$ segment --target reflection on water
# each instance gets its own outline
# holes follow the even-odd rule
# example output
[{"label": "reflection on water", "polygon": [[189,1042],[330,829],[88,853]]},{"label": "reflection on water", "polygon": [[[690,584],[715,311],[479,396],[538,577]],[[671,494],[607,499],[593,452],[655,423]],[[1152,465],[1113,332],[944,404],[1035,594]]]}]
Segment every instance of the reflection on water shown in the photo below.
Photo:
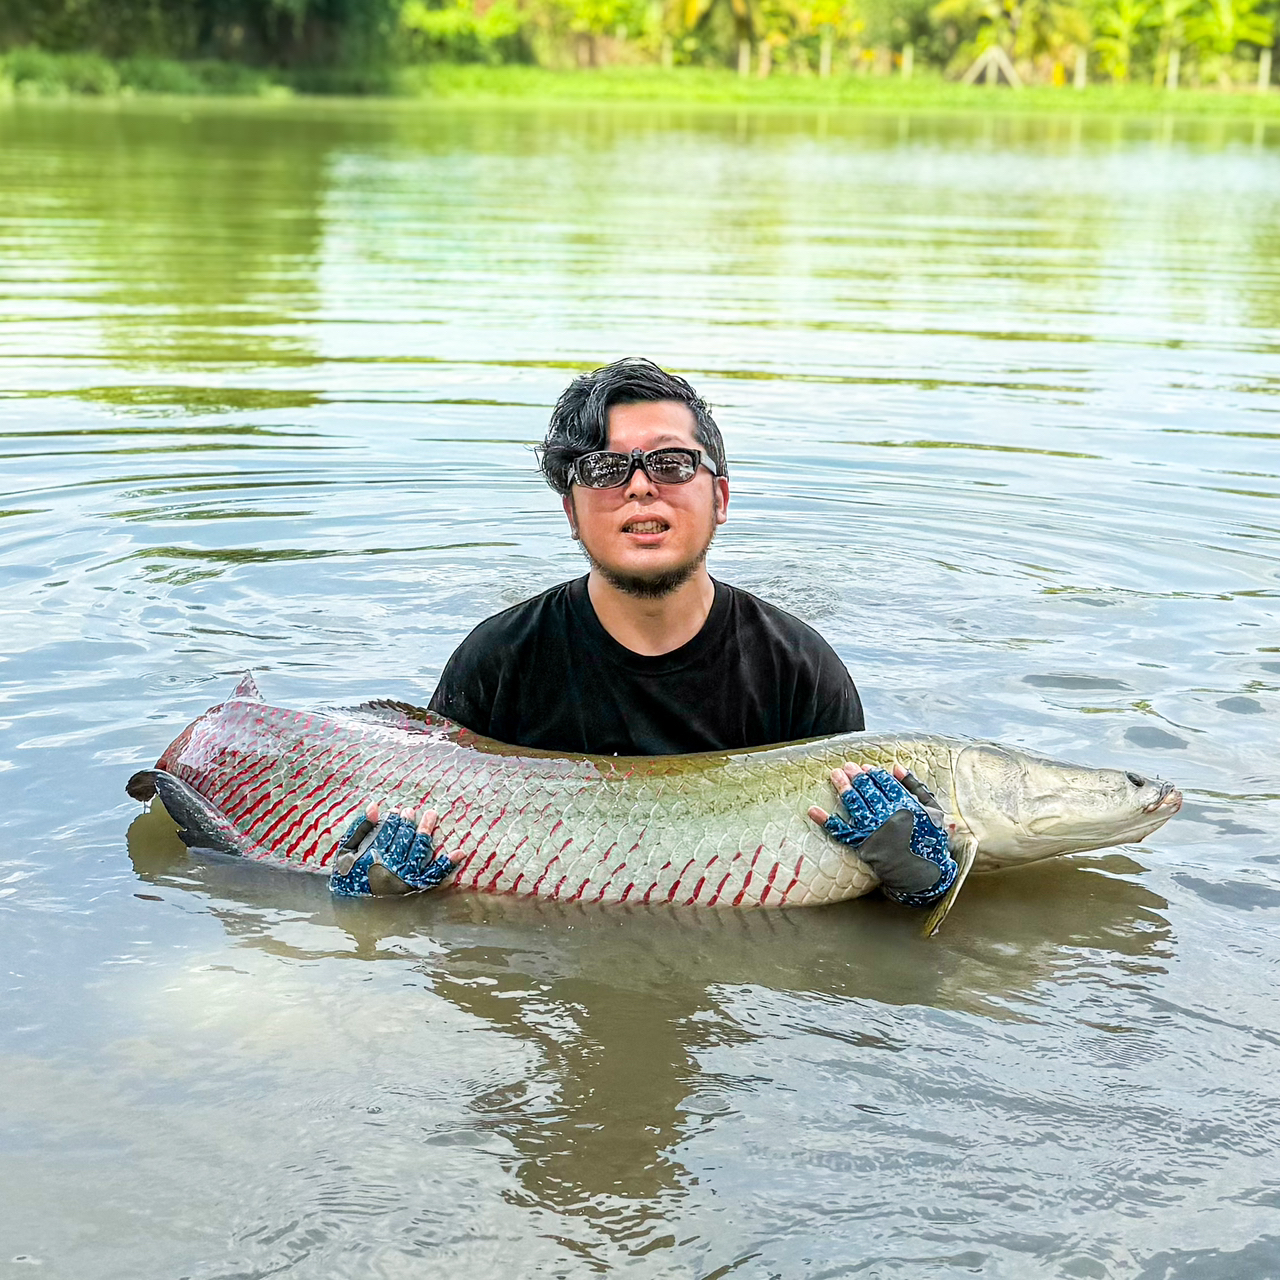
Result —
[{"label": "reflection on water", "polygon": [[[188,855],[158,803],[129,827],[129,853],[139,878],[161,890],[201,896],[233,942],[297,962],[340,958],[356,963],[405,964],[405,940],[437,997],[531,1049],[534,1077],[466,1097],[465,1131],[501,1135],[514,1153],[512,1167],[522,1192],[515,1201],[584,1220],[604,1239],[616,1242],[648,1237],[692,1176],[673,1153],[691,1126],[735,1112],[750,1081],[701,1068],[706,1051],[731,1044],[747,1052],[763,1038],[748,1016],[755,992],[795,992],[819,1007],[828,1002],[920,1007],[1019,1022],[1033,1016],[1036,989],[1075,966],[1084,951],[1134,978],[1165,972],[1170,940],[1164,900],[1123,877],[1141,869],[1122,856],[1044,864],[1022,874],[979,878],[970,887],[966,928],[957,938],[928,942],[884,904],[857,901],[811,912],[775,913],[593,907],[459,894],[426,901],[335,902],[317,878]],[[804,1030],[872,1054],[907,1047],[873,1028],[850,1033],[818,1023]]]},{"label": "reflection on water", "polygon": [[[821,112],[457,108],[339,103],[0,104],[0,787],[0,939],[7,996],[0,1048],[10,1106],[0,1126],[0,1268],[81,1277],[160,1275],[723,1275],[1258,1276],[1280,1273],[1276,1226],[1280,1010],[1276,997],[1280,541],[1276,393],[1280,385],[1280,130],[1248,121],[902,117]],[[450,650],[479,618],[582,569],[528,450],[573,371],[637,352],[687,372],[715,404],[733,460],[734,504],[712,570],[819,625],[859,680],[871,725],[992,736],[1050,755],[1168,775],[1187,792],[1183,813],[1140,848],[975,879],[933,943],[908,913],[876,900],[792,915],[598,910],[475,898],[341,905],[315,879],[187,857],[158,812],[139,819],[121,784],[249,667],[279,705],[347,704],[378,694],[424,703]]]},{"label": "reflection on water", "polygon": [[719,985],[751,984],[894,1004],[921,1004],[997,1016],[1008,1014],[1005,998],[1030,989],[1057,973],[1065,948],[1098,949],[1155,965],[1170,953],[1165,900],[1126,878],[1144,869],[1118,853],[1047,862],[1017,873],[976,877],[966,891],[966,925],[959,940],[924,939],[913,927],[915,915],[880,902],[858,900],[810,912],[608,909],[555,902],[461,894],[432,899],[353,904],[333,901],[322,880],[215,857],[193,858],[178,839],[174,825],[156,801],[128,830],[129,856],[139,879],[208,896],[212,913],[235,938],[303,960],[311,955],[260,929],[255,911],[289,910],[346,935],[341,945],[318,954],[385,959],[380,941],[430,928],[462,928],[465,937],[501,935],[503,924],[548,935],[557,951],[559,979],[599,966],[602,990],[661,991],[665,1000],[687,992],[690,1014]]}]

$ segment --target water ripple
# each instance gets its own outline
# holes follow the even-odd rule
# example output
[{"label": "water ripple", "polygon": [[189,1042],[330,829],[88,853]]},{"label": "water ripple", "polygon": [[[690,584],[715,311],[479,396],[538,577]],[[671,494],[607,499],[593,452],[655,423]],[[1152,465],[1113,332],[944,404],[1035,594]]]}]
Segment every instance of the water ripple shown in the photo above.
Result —
[{"label": "water ripple", "polygon": [[[1280,133],[1253,123],[725,112],[475,109],[342,103],[46,104],[0,104],[0,577],[6,596],[0,647],[0,936],[10,1007],[0,1044],[14,1115],[0,1172],[0,1244],[61,1274],[765,1275],[1258,1276],[1275,1271],[1280,953],[1268,921],[1280,900],[1280,719],[1280,476],[1274,456],[1280,351]],[[816,913],[735,915],[456,900],[343,908],[317,882],[188,856],[160,814],[138,817],[121,783],[249,667],[280,703],[342,705],[376,693],[425,701],[454,644],[483,616],[583,569],[530,454],[568,377],[622,353],[643,353],[686,372],[711,399],[728,440],[735,502],[712,567],[820,626],[856,675],[872,725],[966,733],[1177,779],[1185,810],[1146,845],[973,881],[939,940],[919,940],[908,912],[874,900]]]}]

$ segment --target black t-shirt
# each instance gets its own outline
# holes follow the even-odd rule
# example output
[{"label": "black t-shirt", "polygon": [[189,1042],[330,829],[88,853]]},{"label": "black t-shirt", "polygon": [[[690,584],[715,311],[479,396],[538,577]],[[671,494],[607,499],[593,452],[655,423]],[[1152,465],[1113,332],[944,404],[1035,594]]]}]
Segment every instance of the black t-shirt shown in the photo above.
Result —
[{"label": "black t-shirt", "polygon": [[864,717],[858,693],[844,665],[824,639],[808,625],[744,591],[716,582],[712,608],[700,632],[681,648],[659,656],[638,655],[612,638],[595,615],[584,575],[481,622],[450,657],[429,707],[478,734],[516,745],[595,754],[654,755],[744,748],[864,729]]}]

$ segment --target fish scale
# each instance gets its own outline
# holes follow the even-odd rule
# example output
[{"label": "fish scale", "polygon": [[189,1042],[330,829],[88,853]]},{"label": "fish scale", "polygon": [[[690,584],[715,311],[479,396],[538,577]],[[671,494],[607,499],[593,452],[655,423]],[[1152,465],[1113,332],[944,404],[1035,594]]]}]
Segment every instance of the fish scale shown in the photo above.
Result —
[{"label": "fish scale", "polygon": [[452,883],[460,890],[596,902],[631,901],[734,906],[815,905],[860,896],[878,884],[871,870],[806,817],[810,804],[831,804],[829,770],[847,759],[887,767],[903,762],[940,796],[950,795],[950,761],[959,743],[928,737],[882,739],[864,734],[740,753],[644,758],[586,757],[518,750],[486,741],[428,712],[389,702],[329,713],[301,713],[267,705],[248,681],[226,702],[210,710],[177,738],[156,765],[203,796],[216,813],[216,827],[237,853],[281,866],[328,873],[340,836],[369,797],[385,798],[391,806],[434,807],[442,814],[435,847],[456,862]]}]

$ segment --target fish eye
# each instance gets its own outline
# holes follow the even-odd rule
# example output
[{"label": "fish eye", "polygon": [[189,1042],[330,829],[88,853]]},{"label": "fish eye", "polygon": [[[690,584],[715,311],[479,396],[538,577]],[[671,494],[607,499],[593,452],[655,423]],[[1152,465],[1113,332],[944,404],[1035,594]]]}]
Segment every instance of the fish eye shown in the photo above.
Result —
[{"label": "fish eye", "polygon": [[1130,783],[1136,787],[1141,788],[1147,784],[1147,780],[1141,775],[1130,771],[1125,774]]}]

